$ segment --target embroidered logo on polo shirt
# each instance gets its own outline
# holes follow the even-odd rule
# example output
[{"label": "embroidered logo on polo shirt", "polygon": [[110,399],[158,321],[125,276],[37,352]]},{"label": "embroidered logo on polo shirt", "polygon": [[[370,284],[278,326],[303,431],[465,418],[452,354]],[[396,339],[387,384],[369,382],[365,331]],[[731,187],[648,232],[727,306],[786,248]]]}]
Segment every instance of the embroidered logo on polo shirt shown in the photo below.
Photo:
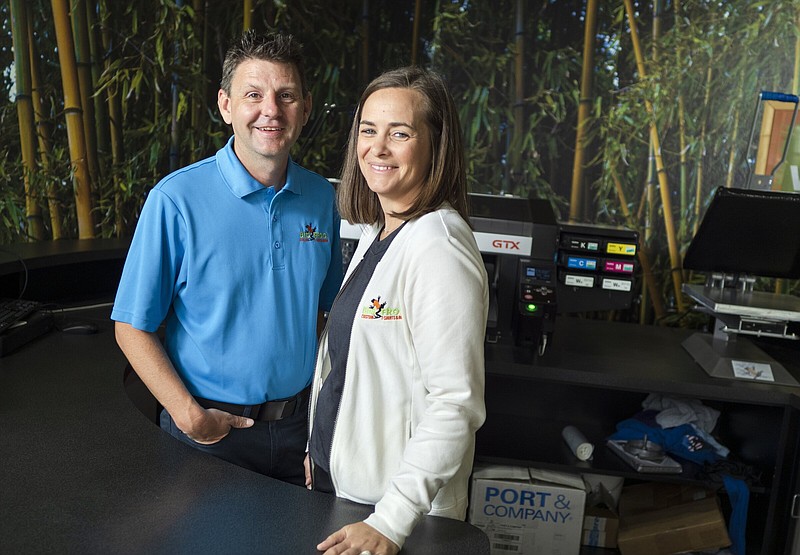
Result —
[{"label": "embroidered logo on polo shirt", "polygon": [[314,225],[310,223],[305,225],[305,230],[300,232],[300,242],[328,242],[329,238],[327,233],[322,232],[318,232],[316,227],[312,226]]},{"label": "embroidered logo on polo shirt", "polygon": [[370,300],[370,304],[362,309],[361,319],[401,320],[403,319],[399,308],[386,307],[387,303],[386,300],[382,302],[380,296],[377,297]]}]

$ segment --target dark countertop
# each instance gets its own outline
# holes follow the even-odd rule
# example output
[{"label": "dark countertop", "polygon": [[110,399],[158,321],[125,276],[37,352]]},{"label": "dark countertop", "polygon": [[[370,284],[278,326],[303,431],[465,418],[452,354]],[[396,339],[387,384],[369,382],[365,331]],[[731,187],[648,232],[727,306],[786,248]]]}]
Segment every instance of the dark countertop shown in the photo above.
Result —
[{"label": "dark countertop", "polygon": [[121,275],[130,239],[66,239],[54,241],[43,241],[0,245],[0,297],[21,298],[63,305],[86,305],[87,301],[101,296],[113,298]]},{"label": "dark countertop", "polygon": [[[133,405],[122,385],[126,361],[114,342],[112,324],[101,310],[93,315],[101,330],[96,335],[71,335],[55,330],[0,359],[0,533],[5,553],[240,553],[313,554],[319,541],[345,524],[366,518],[371,508],[273,480],[196,451],[165,434]],[[403,554],[489,554],[487,536],[469,524],[442,518],[425,517],[406,543]]]},{"label": "dark countertop", "polygon": [[84,263],[90,261],[116,259],[124,260],[128,248],[130,244],[130,239],[66,239],[54,241],[42,241],[18,243],[0,246],[0,275],[7,273],[20,271],[22,264],[21,259],[29,270],[65,264],[71,265]]},{"label": "dark countertop", "polygon": [[[500,345],[486,345],[486,374],[630,391],[659,392],[664,394],[714,400],[800,408],[800,388],[753,381],[710,377],[682,346],[682,342],[697,330],[563,317],[558,317],[551,343],[542,357],[534,356],[531,350]],[[795,378],[800,379],[800,350],[796,341],[756,340],[757,344],[786,367]]]}]

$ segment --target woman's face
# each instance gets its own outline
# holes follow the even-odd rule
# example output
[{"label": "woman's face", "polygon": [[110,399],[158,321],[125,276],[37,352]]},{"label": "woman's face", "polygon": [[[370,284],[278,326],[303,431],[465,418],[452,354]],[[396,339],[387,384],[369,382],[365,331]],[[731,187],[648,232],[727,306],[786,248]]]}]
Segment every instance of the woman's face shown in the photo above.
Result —
[{"label": "woman's face", "polygon": [[429,174],[432,162],[432,148],[429,129],[423,119],[422,105],[423,99],[419,92],[405,88],[389,88],[376,91],[367,98],[362,109],[358,132],[357,149],[360,169],[370,189],[377,194],[384,212],[403,212],[411,206]]}]

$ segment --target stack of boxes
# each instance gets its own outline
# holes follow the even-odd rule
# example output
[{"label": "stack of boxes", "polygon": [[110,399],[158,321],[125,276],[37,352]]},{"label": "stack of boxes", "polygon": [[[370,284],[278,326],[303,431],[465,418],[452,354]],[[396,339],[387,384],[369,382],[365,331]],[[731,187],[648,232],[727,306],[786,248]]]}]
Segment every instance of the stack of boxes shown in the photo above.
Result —
[{"label": "stack of boxes", "polygon": [[701,488],[676,484],[643,482],[623,488],[618,505],[603,487],[590,491],[581,475],[539,470],[534,468],[492,465],[475,467],[472,478],[469,522],[484,531],[489,538],[492,555],[579,555],[582,545],[619,550],[620,555],[668,555],[690,551],[711,550],[729,546],[730,542],[723,516],[714,493]]}]

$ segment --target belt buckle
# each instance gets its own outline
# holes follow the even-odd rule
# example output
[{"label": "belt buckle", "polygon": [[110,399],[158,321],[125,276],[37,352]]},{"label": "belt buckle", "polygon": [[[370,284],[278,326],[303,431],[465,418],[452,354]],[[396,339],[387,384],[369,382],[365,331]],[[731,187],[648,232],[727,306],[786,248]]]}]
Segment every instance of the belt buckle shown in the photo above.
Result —
[{"label": "belt buckle", "polygon": [[298,408],[302,405],[302,400],[308,389],[308,387],[291,398],[280,400],[268,401],[258,406],[258,416],[254,418],[266,421],[277,421],[295,414]]},{"label": "belt buckle", "polygon": [[286,415],[284,413],[288,401],[270,401],[272,402],[267,402],[262,405],[263,416],[263,420],[270,421],[277,421],[283,419]]}]

